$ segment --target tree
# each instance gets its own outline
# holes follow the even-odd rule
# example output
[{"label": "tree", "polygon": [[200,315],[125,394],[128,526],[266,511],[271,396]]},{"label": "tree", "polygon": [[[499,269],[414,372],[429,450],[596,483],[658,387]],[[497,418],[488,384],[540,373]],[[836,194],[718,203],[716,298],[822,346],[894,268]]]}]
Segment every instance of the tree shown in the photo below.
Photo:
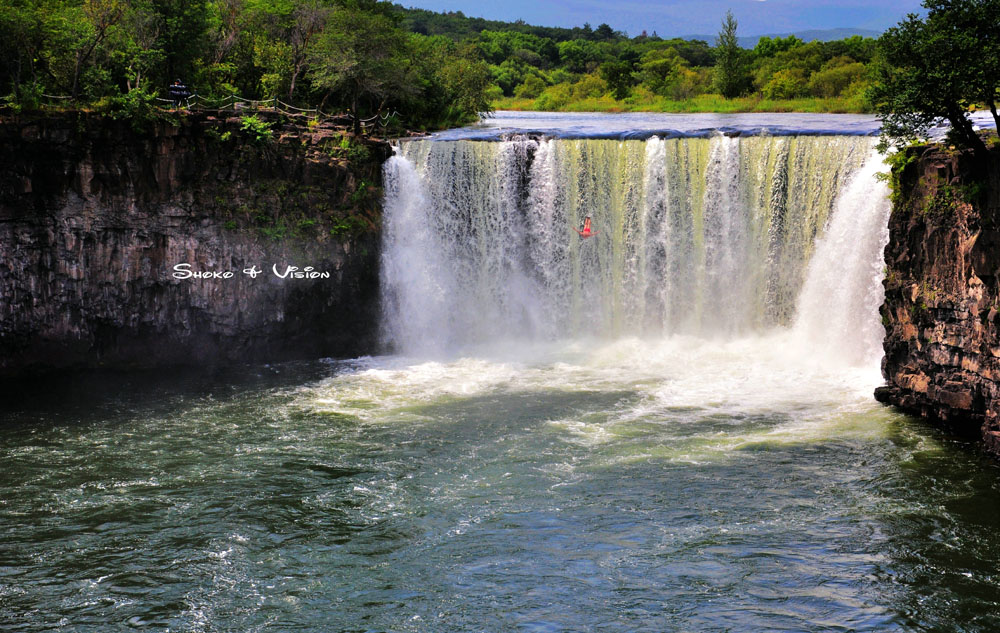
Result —
[{"label": "tree", "polygon": [[612,96],[617,100],[622,100],[628,97],[635,82],[633,74],[632,65],[626,61],[615,61],[601,64],[600,71],[601,78],[605,80],[612,92]]},{"label": "tree", "polygon": [[927,0],[925,5],[930,11],[928,20],[948,33],[956,51],[961,55],[962,65],[967,73],[966,81],[971,98],[977,105],[984,105],[990,110],[997,128],[1000,132],[1000,114],[997,109],[1000,98],[1000,0]]},{"label": "tree", "polygon": [[470,43],[458,44],[442,36],[427,37],[411,34],[408,46],[408,56],[411,62],[408,72],[409,80],[420,89],[409,98],[395,101],[405,111],[408,125],[460,125],[475,120],[480,113],[490,111],[490,89],[493,85],[489,66],[479,58],[476,48]]},{"label": "tree", "polygon": [[543,92],[546,87],[545,81],[536,75],[529,75],[515,90],[515,96],[519,98],[531,99],[535,99]]},{"label": "tree", "polygon": [[212,5],[217,26],[213,31],[214,49],[212,64],[219,64],[236,44],[243,26],[243,14],[245,10],[243,0],[219,0]]},{"label": "tree", "polygon": [[762,36],[758,41],[752,52],[755,57],[772,57],[781,52],[803,45],[804,43],[801,39],[794,35],[790,35],[784,38],[779,36],[774,38],[767,36]]},{"label": "tree", "polygon": [[580,39],[576,39],[558,43],[558,50],[559,58],[569,71],[578,73],[590,71],[605,57],[599,46],[592,42]]},{"label": "tree", "polygon": [[95,51],[110,34],[112,29],[123,17],[127,7],[125,3],[117,0],[85,0],[80,8],[83,18],[82,24],[86,30],[78,43],[75,53],[75,62],[72,79],[71,94],[72,98],[76,99],[79,93],[79,81],[82,73]]},{"label": "tree", "polygon": [[602,41],[608,41],[615,38],[615,31],[606,23],[601,23],[594,32],[595,38]]},{"label": "tree", "polygon": [[686,60],[681,57],[674,48],[669,46],[664,48],[654,48],[643,54],[639,68],[639,78],[653,93],[669,97],[672,89],[679,80],[682,69],[687,66]]},{"label": "tree", "polygon": [[972,148],[982,156],[988,156],[986,145],[973,127],[968,115],[969,109],[977,105],[987,105],[999,126],[997,104],[1000,90],[1000,0],[925,0],[924,6],[929,9],[926,20],[912,14],[879,38],[876,52],[874,81],[868,96],[883,119],[882,148],[924,136],[939,119],[946,119],[952,126],[952,138],[960,144]]},{"label": "tree", "polygon": [[291,69],[288,93],[289,100],[293,99],[297,79],[308,65],[310,48],[314,39],[322,32],[330,13],[330,9],[317,0],[311,0],[300,4],[293,12],[293,19],[289,33],[289,39],[291,58]]},{"label": "tree", "polygon": [[834,97],[843,94],[847,88],[853,84],[865,81],[866,69],[864,65],[856,62],[848,57],[835,57],[827,62],[820,70],[812,74],[808,83],[809,90],[812,95],[819,97]]},{"label": "tree", "polygon": [[164,66],[161,72],[161,79],[164,85],[177,78],[190,78],[208,48],[209,8],[205,0],[154,0],[153,5],[161,18],[163,27],[160,31],[157,47],[165,52]]},{"label": "tree", "polygon": [[548,38],[541,38],[530,34],[508,31],[483,31],[479,36],[477,45],[484,58],[491,64],[498,65],[522,51],[529,51],[537,56],[538,60],[532,63],[537,66],[546,66],[559,60],[559,51],[554,42]]},{"label": "tree", "polygon": [[464,46],[447,55],[437,70],[437,75],[444,89],[443,96],[447,101],[447,109],[459,118],[455,122],[463,123],[474,120],[482,113],[492,112],[491,100],[488,96],[488,91],[491,85],[491,77],[488,66],[483,61],[476,58],[472,49]]},{"label": "tree", "polygon": [[738,24],[731,11],[727,11],[726,17],[722,23],[722,29],[718,36],[716,44],[716,55],[715,84],[716,88],[725,98],[730,99],[740,96],[746,88],[748,81],[744,51],[739,45],[736,33]]},{"label": "tree", "polygon": [[768,99],[790,99],[802,96],[806,88],[806,80],[804,71],[797,68],[788,68],[777,71],[773,74],[768,82],[762,87],[762,95]]},{"label": "tree", "polygon": [[354,121],[354,132],[360,134],[360,117],[362,103],[367,100],[378,104],[379,111],[389,97],[406,95],[415,91],[415,86],[406,82],[406,34],[398,28],[392,19],[382,14],[338,8],[331,16],[324,31],[316,40],[311,53],[313,82],[317,87],[331,91],[340,91],[346,95]]},{"label": "tree", "polygon": [[22,82],[37,82],[39,60],[47,39],[47,35],[44,20],[38,8],[27,3],[13,2],[0,5],[0,89],[9,91],[15,100],[21,101]]}]

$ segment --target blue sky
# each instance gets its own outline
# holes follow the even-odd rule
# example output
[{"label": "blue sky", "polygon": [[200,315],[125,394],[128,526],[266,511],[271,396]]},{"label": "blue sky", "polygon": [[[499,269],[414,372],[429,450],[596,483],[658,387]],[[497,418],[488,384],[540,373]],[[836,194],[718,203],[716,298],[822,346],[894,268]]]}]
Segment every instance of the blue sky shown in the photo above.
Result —
[{"label": "blue sky", "polygon": [[806,30],[846,27],[882,30],[896,23],[906,14],[920,11],[920,0],[664,0],[643,2],[634,0],[505,0],[490,2],[478,2],[467,0],[395,0],[400,4],[437,11],[463,11],[465,15],[512,21],[520,18],[531,24],[572,27],[588,22],[593,26],[606,22],[616,29],[636,35],[644,30],[664,36],[717,33],[726,10],[731,9],[739,23],[739,35],[745,36]]}]

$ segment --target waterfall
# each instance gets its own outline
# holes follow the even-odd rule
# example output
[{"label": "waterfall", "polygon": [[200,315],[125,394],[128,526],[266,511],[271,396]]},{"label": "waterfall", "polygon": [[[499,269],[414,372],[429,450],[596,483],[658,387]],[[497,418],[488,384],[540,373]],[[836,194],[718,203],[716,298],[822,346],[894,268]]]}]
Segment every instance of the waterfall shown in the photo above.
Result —
[{"label": "waterfall", "polygon": [[823,349],[825,356],[838,356],[851,363],[876,362],[881,358],[885,332],[878,315],[878,310],[884,299],[884,250],[889,240],[888,220],[891,209],[887,185],[875,177],[879,169],[888,170],[878,155],[874,153],[839,195],[834,213],[825,232],[818,240],[815,254],[809,264],[807,276],[798,301],[798,311],[794,327],[796,333],[805,343]]},{"label": "waterfall", "polygon": [[[503,141],[410,141],[401,143],[385,168],[386,191],[383,260],[383,332],[387,342],[402,352],[444,350],[482,342],[679,334],[731,338],[778,328],[792,329],[803,340],[860,335],[852,356],[865,358],[880,333],[877,319],[887,206],[885,188],[873,178],[879,166],[870,138],[853,136],[717,137],[634,140],[509,138]],[[582,240],[573,229],[590,216],[597,236]]]}]

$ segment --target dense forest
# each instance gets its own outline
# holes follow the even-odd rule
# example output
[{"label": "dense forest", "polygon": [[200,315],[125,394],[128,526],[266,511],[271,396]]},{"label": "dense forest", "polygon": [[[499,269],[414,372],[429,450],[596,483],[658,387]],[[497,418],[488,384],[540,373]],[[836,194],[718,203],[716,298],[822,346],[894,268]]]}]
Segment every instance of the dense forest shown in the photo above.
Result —
[{"label": "dense forest", "polygon": [[401,10],[389,2],[366,0],[4,0],[0,5],[0,95],[8,108],[26,109],[63,104],[137,117],[168,97],[168,85],[178,80],[204,104],[235,95],[245,100],[277,98],[292,106],[319,108],[327,112],[352,112],[362,116],[399,110],[411,127],[438,127],[468,121],[489,108],[490,71],[473,43],[413,33],[404,29]]},{"label": "dense forest", "polygon": [[682,110],[803,109],[861,111],[869,109],[864,94],[877,40],[856,36],[832,42],[805,42],[796,37],[761,38],[751,51],[736,45],[736,21],[726,15],[716,42],[660,38],[655,31],[631,37],[604,24],[569,29],[490,21],[457,13],[440,14],[418,9],[400,9],[403,27],[414,33],[443,36],[457,42],[471,42],[489,66],[492,80],[491,97],[499,107],[546,110]]},{"label": "dense forest", "polygon": [[353,113],[363,117],[398,111],[408,127],[437,127],[466,122],[492,107],[549,110],[809,110],[858,111],[866,109],[865,93],[876,40],[855,37],[833,42],[804,42],[796,37],[762,38],[752,50],[739,49],[733,16],[720,17],[722,28],[715,43],[660,38],[655,32],[630,37],[604,24],[567,29],[490,21],[456,13],[440,14],[375,0],[6,0],[0,7],[0,94],[8,108],[27,109],[60,103],[126,115],[140,112],[168,96],[168,85],[178,79],[205,103],[235,95],[245,99],[279,99],[292,106]]}]

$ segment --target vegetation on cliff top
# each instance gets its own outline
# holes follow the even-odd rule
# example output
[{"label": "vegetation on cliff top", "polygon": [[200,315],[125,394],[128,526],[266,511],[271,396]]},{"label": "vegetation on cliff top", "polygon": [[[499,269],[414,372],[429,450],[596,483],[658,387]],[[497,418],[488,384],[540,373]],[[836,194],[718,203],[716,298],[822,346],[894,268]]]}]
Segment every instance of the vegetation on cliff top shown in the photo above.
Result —
[{"label": "vegetation on cliff top", "polygon": [[0,6],[0,94],[12,108],[28,108],[64,102],[135,118],[166,97],[167,85],[179,77],[207,101],[235,95],[251,101],[278,98],[294,107],[349,111],[359,119],[398,111],[407,127],[414,129],[462,124],[493,107],[526,110],[716,112],[757,111],[859,112],[876,110],[887,117],[887,135],[909,139],[936,118],[949,118],[965,143],[975,143],[964,113],[975,105],[994,107],[1000,70],[1000,0],[926,0],[927,18],[911,15],[879,40],[856,36],[834,42],[805,42],[796,37],[761,38],[752,50],[738,47],[736,19],[727,13],[715,42],[660,38],[655,31],[631,37],[604,24],[570,29],[501,22],[402,7],[383,0],[9,0]]},{"label": "vegetation on cliff top", "polygon": [[398,110],[410,128],[446,126],[466,122],[492,106],[545,110],[813,110],[864,111],[867,69],[874,52],[874,40],[855,37],[835,42],[804,42],[795,37],[761,39],[753,50],[740,49],[734,40],[737,24],[730,16],[717,43],[660,38],[655,32],[629,37],[605,24],[565,29],[481,20],[457,13],[439,14],[376,0],[10,0],[0,5],[0,93],[12,107],[34,108],[56,96],[79,106],[132,114],[166,96],[166,86],[179,77],[204,99],[237,95],[249,99],[279,98],[293,106],[348,110],[362,117]]},{"label": "vegetation on cliff top", "polygon": [[489,108],[486,90],[491,75],[473,47],[444,38],[410,33],[401,26],[402,16],[393,4],[374,0],[58,0],[8,0],[0,4],[0,95],[12,109],[32,109],[51,102],[137,117],[167,94],[167,86],[178,78],[205,101],[238,95],[245,100],[279,98],[294,107],[349,111],[358,118],[399,111],[410,128],[447,126],[470,121]]},{"label": "vegetation on cliff top", "polygon": [[869,95],[884,121],[882,143],[883,149],[923,137],[931,126],[941,119],[947,120],[951,127],[950,138],[954,144],[974,149],[981,157],[988,158],[990,154],[984,140],[973,127],[968,115],[969,109],[978,105],[988,107],[1000,129],[997,104],[1000,99],[1000,0],[925,0],[923,4],[929,10],[926,18],[911,14],[897,26],[890,29],[880,38],[874,69],[874,81]]}]

